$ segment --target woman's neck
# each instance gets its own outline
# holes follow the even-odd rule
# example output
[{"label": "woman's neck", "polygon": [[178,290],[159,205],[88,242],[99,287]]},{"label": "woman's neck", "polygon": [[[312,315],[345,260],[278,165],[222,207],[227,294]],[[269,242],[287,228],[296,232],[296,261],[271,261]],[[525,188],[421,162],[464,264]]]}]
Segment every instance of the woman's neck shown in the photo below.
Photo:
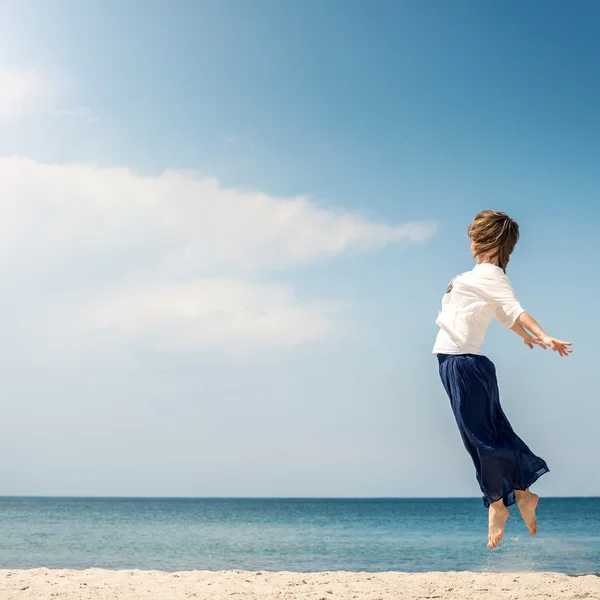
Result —
[{"label": "woman's neck", "polygon": [[496,257],[492,255],[486,254],[488,255],[481,255],[477,257],[477,264],[483,264],[487,263],[491,264],[495,266],[499,266]]}]

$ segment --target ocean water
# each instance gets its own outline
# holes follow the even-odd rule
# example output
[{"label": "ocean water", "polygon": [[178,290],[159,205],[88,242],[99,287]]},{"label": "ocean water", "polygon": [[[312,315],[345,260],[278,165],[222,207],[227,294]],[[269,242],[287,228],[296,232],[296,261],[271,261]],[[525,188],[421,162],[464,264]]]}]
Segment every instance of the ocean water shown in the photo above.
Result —
[{"label": "ocean water", "polygon": [[540,535],[531,539],[515,508],[509,520],[505,540],[499,549],[491,551],[486,548],[486,512],[480,500],[472,499],[136,499],[38,498],[0,498],[0,568],[84,568],[182,570],[220,570],[224,569],[314,571],[350,570],[355,571],[554,571],[572,574],[600,572],[600,499],[543,499],[539,507]]}]

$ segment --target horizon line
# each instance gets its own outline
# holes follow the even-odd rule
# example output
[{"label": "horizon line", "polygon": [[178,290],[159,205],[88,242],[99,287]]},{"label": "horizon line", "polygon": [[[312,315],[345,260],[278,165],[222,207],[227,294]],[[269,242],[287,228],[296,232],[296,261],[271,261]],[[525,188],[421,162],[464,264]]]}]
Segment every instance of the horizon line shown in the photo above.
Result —
[{"label": "horizon line", "polygon": [[[34,495],[10,494],[8,495],[0,495],[0,500],[13,499],[85,499],[92,500],[96,499],[117,500],[125,500],[129,499],[136,500],[362,500],[368,501],[377,500],[419,500],[424,501],[447,500],[481,500],[481,496],[360,496],[164,496],[110,495]],[[544,499],[600,499],[600,495],[546,495]]]}]

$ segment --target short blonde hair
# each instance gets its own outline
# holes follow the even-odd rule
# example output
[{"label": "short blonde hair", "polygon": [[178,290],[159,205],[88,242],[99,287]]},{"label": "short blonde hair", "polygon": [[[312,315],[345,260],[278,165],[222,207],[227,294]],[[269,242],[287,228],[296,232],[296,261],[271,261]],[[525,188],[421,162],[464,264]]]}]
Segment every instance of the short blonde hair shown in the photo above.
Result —
[{"label": "short blonde hair", "polygon": [[469,226],[467,234],[473,243],[473,258],[487,253],[495,260],[497,265],[505,271],[513,251],[519,238],[519,225],[505,213],[488,210],[484,210],[478,214]]}]

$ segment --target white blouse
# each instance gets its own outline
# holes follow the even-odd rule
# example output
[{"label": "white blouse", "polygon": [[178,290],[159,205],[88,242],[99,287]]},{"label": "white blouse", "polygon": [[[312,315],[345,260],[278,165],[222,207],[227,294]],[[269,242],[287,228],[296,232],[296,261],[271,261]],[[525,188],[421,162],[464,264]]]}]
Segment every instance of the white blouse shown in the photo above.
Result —
[{"label": "white blouse", "polygon": [[524,311],[517,299],[509,279],[501,268],[489,263],[476,264],[472,270],[457,276],[450,283],[442,300],[442,309],[436,321],[440,329],[433,350],[433,354],[481,354],[481,347],[487,329],[493,317],[508,329],[514,325],[520,314]]}]

